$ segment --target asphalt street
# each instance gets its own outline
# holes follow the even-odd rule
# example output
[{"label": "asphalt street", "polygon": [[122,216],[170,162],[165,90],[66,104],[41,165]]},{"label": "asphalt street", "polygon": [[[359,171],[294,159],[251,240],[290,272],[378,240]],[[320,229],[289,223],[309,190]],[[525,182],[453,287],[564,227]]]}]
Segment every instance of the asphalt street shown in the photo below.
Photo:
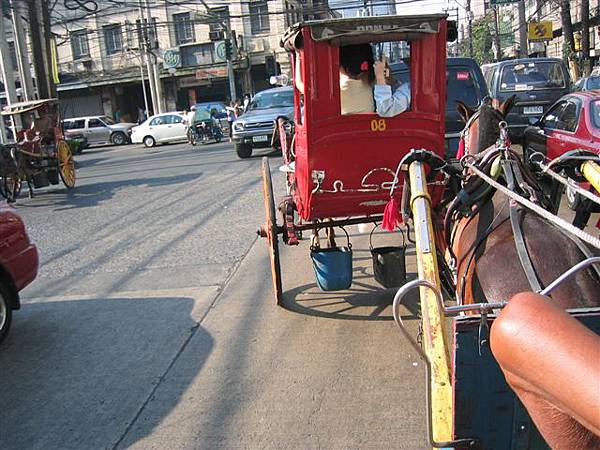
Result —
[{"label": "asphalt street", "polygon": [[[423,365],[396,329],[389,309],[394,291],[381,289],[373,279],[367,236],[351,228],[354,256],[354,283],[348,291],[324,294],[316,287],[306,239],[297,247],[281,247],[285,308],[277,307],[272,296],[267,244],[254,233],[264,219],[259,153],[248,160],[239,160],[229,142],[193,148],[184,143],[147,149],[140,146],[91,148],[78,157],[77,188],[68,192],[62,185],[40,189],[32,200],[23,193],[16,205],[40,251],[41,263],[38,278],[22,292],[23,308],[15,313],[10,335],[0,348],[0,405],[0,449],[284,449],[425,449]],[[402,314],[410,330],[417,333],[416,305],[413,297]],[[279,156],[271,156],[275,187],[283,191],[283,177],[277,170]],[[398,237],[379,233],[374,237],[382,246]]]}]

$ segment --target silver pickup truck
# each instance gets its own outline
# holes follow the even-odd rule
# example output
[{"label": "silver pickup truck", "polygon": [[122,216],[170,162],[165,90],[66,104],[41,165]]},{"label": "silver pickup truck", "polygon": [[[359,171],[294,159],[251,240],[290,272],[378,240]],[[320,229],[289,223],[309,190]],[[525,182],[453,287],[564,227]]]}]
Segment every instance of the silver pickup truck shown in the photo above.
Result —
[{"label": "silver pickup truck", "polygon": [[69,137],[73,135],[83,135],[87,140],[90,145],[97,144],[106,144],[111,143],[115,145],[122,145],[130,142],[131,128],[138,124],[132,123],[116,123],[108,117],[104,116],[90,116],[86,117],[71,118],[63,120],[63,128],[66,136]]},{"label": "silver pickup truck", "polygon": [[237,155],[241,158],[247,158],[251,156],[254,148],[264,148],[270,146],[275,122],[278,117],[283,116],[293,119],[294,108],[293,87],[279,87],[262,91],[256,94],[250,103],[246,112],[238,119],[233,124],[232,138],[234,143]]}]

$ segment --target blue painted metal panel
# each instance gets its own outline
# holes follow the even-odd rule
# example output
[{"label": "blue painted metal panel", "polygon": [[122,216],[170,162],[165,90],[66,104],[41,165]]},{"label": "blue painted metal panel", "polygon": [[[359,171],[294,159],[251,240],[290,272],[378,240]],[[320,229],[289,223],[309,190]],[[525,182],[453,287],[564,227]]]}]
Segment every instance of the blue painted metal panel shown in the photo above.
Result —
[{"label": "blue painted metal panel", "polygon": [[[455,438],[478,438],[485,450],[544,450],[549,449],[522,404],[507,384],[502,373],[487,344],[480,349],[478,337],[480,321],[479,317],[461,317],[455,319],[453,323],[454,342],[455,346],[453,372]],[[575,317],[595,332],[600,334],[600,314],[597,310],[592,312],[574,314]],[[490,318],[488,325],[492,326]]]}]

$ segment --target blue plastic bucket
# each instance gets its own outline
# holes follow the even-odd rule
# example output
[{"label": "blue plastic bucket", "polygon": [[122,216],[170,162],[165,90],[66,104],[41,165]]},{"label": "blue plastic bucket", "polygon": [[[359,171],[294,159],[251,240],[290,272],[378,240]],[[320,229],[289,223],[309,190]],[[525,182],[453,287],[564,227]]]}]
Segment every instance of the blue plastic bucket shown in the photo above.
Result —
[{"label": "blue plastic bucket", "polygon": [[311,248],[311,257],[318,286],[324,291],[334,291],[348,289],[352,283],[352,252],[350,242],[347,247],[319,248]]}]

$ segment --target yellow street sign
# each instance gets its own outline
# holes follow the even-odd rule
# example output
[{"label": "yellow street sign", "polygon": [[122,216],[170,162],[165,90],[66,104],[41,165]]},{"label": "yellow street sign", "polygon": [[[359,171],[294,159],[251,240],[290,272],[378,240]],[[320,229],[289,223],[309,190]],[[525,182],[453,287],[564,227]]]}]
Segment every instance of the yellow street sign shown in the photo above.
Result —
[{"label": "yellow street sign", "polygon": [[553,36],[552,21],[542,21],[538,22],[528,22],[528,37],[529,41],[539,41],[552,40]]}]

